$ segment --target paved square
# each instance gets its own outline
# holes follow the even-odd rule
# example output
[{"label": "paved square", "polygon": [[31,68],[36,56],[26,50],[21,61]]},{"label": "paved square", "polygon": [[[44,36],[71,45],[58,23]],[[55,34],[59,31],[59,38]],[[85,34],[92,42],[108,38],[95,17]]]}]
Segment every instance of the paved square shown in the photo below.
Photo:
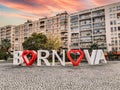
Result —
[{"label": "paved square", "polygon": [[96,66],[91,66],[86,63],[81,63],[81,65],[77,67],[73,67],[72,65],[64,66],[58,66],[50,67],[44,66],[40,67],[34,66],[30,67],[20,66],[14,66],[10,63],[1,63],[0,66],[0,90],[120,90],[120,61],[110,61],[112,62],[108,62],[108,64],[103,64]]}]

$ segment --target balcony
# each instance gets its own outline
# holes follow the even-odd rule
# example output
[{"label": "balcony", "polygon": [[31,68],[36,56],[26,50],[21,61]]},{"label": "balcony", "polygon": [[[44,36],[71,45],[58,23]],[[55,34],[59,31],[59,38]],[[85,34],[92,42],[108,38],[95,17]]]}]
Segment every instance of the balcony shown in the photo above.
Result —
[{"label": "balcony", "polygon": [[61,30],[61,34],[62,33],[68,32],[68,30]]},{"label": "balcony", "polygon": [[87,33],[89,32],[85,33],[82,33],[81,32],[80,37],[88,37],[92,36],[92,33]]},{"label": "balcony", "polygon": [[91,47],[89,46],[91,45],[80,45],[81,48],[86,48],[86,49]]},{"label": "balcony", "polygon": [[83,14],[79,16],[80,18],[80,20],[84,20],[91,19],[91,13],[85,13],[87,14]]},{"label": "balcony", "polygon": [[106,42],[106,39],[99,38],[97,39],[93,39],[94,42]]},{"label": "balcony", "polygon": [[68,37],[61,37],[61,40],[64,41],[68,41]]},{"label": "balcony", "polygon": [[97,21],[93,22],[93,24],[104,23],[106,22],[104,21]]},{"label": "balcony", "polygon": [[80,37],[78,36],[71,36],[71,39],[78,39]]},{"label": "balcony", "polygon": [[67,37],[69,36],[66,34],[62,34],[61,36],[62,38]]},{"label": "balcony", "polygon": [[44,24],[46,22],[44,21],[40,21],[40,24]]},{"label": "balcony", "polygon": [[78,46],[71,45],[70,48],[73,49],[80,49],[80,47]]},{"label": "balcony", "polygon": [[102,18],[105,14],[104,10],[102,10],[98,11],[92,12],[92,17],[101,17],[102,15]]},{"label": "balcony", "polygon": [[86,42],[93,42],[91,41],[93,40],[89,39],[84,40],[86,39],[82,39],[79,41],[83,43],[84,42],[88,43]]},{"label": "balcony", "polygon": [[88,23],[84,24],[80,24],[80,26],[90,26],[91,24],[92,23]]},{"label": "balcony", "polygon": [[69,17],[71,18],[70,21],[71,22],[78,22],[78,15],[73,16]]},{"label": "balcony", "polygon": [[80,41],[77,39],[73,39],[72,38],[71,43],[78,43]]},{"label": "balcony", "polygon": [[74,22],[73,24],[72,22],[70,26],[73,27],[77,27],[78,26],[78,22]]},{"label": "balcony", "polygon": [[42,29],[46,26],[43,25],[39,27],[41,28],[39,29]]},{"label": "balcony", "polygon": [[105,36],[107,34],[104,32],[101,32],[97,33],[93,33],[93,36]]},{"label": "balcony", "polygon": [[80,32],[87,31],[91,31],[93,29],[91,28],[87,28],[85,29],[80,29]]}]

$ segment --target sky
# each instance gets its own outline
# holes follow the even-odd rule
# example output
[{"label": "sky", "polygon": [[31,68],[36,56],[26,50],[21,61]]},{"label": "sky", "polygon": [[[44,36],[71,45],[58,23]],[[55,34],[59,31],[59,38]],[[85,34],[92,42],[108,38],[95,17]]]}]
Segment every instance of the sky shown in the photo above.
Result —
[{"label": "sky", "polygon": [[16,25],[24,23],[25,21],[29,19],[32,20],[36,20],[40,18],[48,16],[48,17],[51,16],[56,15],[54,14],[60,13],[66,11],[69,13],[72,13],[78,11],[87,9],[95,7],[100,6],[106,5],[111,3],[120,2],[120,0],[0,0],[0,26],[11,25]]}]

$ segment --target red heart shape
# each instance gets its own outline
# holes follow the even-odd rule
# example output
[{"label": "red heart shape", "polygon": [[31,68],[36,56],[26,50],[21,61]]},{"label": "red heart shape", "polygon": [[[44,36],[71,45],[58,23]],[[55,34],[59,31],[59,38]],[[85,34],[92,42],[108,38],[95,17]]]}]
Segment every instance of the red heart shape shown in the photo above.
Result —
[{"label": "red heart shape", "polygon": [[[31,66],[33,64],[37,57],[37,53],[33,50],[24,50],[22,54],[22,57],[24,61],[26,64],[26,66]],[[31,53],[32,57],[29,61],[27,55],[30,55]]]},{"label": "red heart shape", "polygon": [[[74,66],[78,66],[80,62],[81,62],[84,57],[84,52],[81,50],[69,50],[67,54],[68,57],[70,61],[71,61]],[[70,54],[72,53],[80,53],[80,57],[78,58],[76,62],[75,61],[71,56]]]}]

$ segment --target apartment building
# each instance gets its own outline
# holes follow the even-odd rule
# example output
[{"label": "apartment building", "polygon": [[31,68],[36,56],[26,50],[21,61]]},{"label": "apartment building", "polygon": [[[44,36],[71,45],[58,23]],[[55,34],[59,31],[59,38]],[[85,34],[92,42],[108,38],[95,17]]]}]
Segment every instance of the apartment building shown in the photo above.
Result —
[{"label": "apartment building", "polygon": [[104,6],[94,8],[70,14],[70,28],[69,45],[69,49],[89,49],[90,47],[93,43],[97,43],[99,46],[99,48],[104,49],[106,51],[110,51],[114,50],[119,51],[120,49],[120,33],[119,35],[120,24],[119,26],[120,21],[119,16],[120,18],[120,3],[116,3],[112,4]]},{"label": "apartment building", "polygon": [[11,46],[10,51],[13,52],[14,50],[14,36],[15,26],[10,25],[6,25],[8,26],[0,27],[0,43],[1,45],[1,41],[5,39],[6,39],[10,40]]},{"label": "apartment building", "polygon": [[35,21],[27,20],[28,21],[23,24],[19,25],[15,27],[15,37],[14,42],[15,40],[14,44],[15,42],[14,49],[16,51],[23,50],[23,48],[22,43],[29,37],[34,33],[45,33],[45,29],[46,31],[45,26],[45,22],[46,18],[42,18],[40,19]]},{"label": "apartment building", "polygon": [[68,49],[68,26],[69,28],[68,24],[69,26],[68,19],[68,13],[66,12],[58,14],[57,15],[49,18],[47,18],[46,23],[46,33],[47,35],[45,36],[53,35],[58,37],[58,35],[61,39],[62,43],[62,49]]},{"label": "apartment building", "polygon": [[31,36],[31,34],[35,32],[38,33],[42,33],[46,35],[47,36],[52,36],[50,35],[56,36],[61,38],[62,43],[62,47],[63,49],[67,49],[68,47],[68,13],[66,12],[58,14],[56,16],[50,17],[40,18],[39,20],[33,21],[29,20],[23,24],[19,25],[15,27],[15,40],[14,38],[15,42],[14,49],[15,51],[19,50],[23,50],[23,48],[22,44],[25,40],[26,39]]},{"label": "apartment building", "polygon": [[107,46],[109,51],[120,51],[120,2],[118,3],[112,4],[105,7],[106,11],[106,32],[107,42]]}]

